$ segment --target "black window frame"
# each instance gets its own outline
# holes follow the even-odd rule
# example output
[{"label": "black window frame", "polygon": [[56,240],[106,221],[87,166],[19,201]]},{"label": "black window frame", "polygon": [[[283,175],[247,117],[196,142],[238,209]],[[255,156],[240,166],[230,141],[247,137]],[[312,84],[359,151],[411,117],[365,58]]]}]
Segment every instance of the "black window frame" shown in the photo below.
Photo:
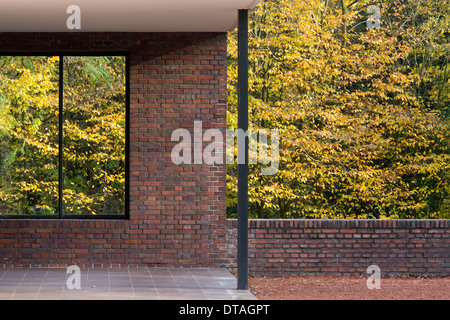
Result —
[{"label": "black window frame", "polygon": [[[59,130],[58,145],[59,150],[58,155],[58,187],[59,191],[58,198],[58,214],[52,215],[4,215],[0,214],[0,220],[4,219],[49,220],[91,219],[94,220],[129,220],[129,200],[130,162],[129,158],[130,146],[130,53],[126,51],[92,51],[87,52],[81,51],[70,51],[44,52],[34,51],[30,52],[26,51],[14,52],[0,52],[0,56],[22,57],[31,56],[54,57],[59,56],[58,102]],[[120,56],[125,57],[125,169],[125,206],[123,214],[109,215],[105,214],[99,215],[76,215],[64,214],[63,209],[62,193],[63,189],[63,147],[62,143],[63,137],[63,107],[64,103],[63,96],[63,59],[65,56],[84,57],[89,56],[93,57],[98,56]]]}]

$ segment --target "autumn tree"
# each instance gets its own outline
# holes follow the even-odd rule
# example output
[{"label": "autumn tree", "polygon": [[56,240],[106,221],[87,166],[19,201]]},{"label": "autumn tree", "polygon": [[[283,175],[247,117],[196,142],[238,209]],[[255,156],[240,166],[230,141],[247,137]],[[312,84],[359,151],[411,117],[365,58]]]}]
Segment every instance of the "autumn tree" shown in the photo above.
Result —
[{"label": "autumn tree", "polygon": [[[278,128],[281,134],[280,169],[276,176],[262,176],[256,165],[251,166],[249,181],[250,209],[252,217],[365,218],[420,218],[449,217],[449,212],[443,209],[450,181],[449,165],[448,78],[448,5],[440,1],[388,1],[378,3],[381,19],[379,29],[369,28],[367,21],[373,12],[367,10],[372,1],[303,1],[284,0],[278,1],[264,1],[252,12],[250,24],[250,128]],[[229,107],[228,126],[234,128],[236,124],[236,33],[229,34]],[[228,206],[233,207],[235,203],[235,165],[228,167]]]},{"label": "autumn tree", "polygon": [[68,214],[123,214],[125,209],[125,71],[125,62],[124,57],[65,57],[64,66],[65,75],[64,80],[64,113],[63,140],[64,170],[64,211]]},{"label": "autumn tree", "polygon": [[1,61],[0,90],[0,116],[1,170],[0,208],[2,214],[33,214],[37,212],[48,214],[55,214],[58,201],[58,140],[58,104],[57,71],[58,61],[57,57],[2,57]]}]

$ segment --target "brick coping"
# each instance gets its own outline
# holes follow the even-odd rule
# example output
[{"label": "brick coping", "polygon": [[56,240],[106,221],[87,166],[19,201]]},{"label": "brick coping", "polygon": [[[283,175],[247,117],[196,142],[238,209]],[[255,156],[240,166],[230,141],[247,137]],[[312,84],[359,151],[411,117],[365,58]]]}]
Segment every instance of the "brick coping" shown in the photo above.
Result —
[{"label": "brick coping", "polygon": [[[372,227],[385,228],[419,228],[423,229],[432,228],[439,228],[446,229],[450,228],[450,220],[446,219],[364,219],[249,219],[249,228],[255,229],[264,228],[262,229],[271,228],[332,228],[336,227],[347,228],[368,228]],[[227,228],[236,228],[238,223],[237,219],[227,219]]]}]

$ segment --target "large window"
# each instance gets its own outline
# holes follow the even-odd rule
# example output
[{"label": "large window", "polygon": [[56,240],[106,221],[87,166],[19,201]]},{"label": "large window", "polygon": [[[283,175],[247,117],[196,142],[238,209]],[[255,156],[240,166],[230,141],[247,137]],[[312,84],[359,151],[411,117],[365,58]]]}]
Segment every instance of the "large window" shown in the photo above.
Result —
[{"label": "large window", "polygon": [[127,173],[126,163],[127,115],[126,55],[94,56],[65,55],[51,56],[14,56],[0,56],[0,217],[72,217],[126,217]]}]

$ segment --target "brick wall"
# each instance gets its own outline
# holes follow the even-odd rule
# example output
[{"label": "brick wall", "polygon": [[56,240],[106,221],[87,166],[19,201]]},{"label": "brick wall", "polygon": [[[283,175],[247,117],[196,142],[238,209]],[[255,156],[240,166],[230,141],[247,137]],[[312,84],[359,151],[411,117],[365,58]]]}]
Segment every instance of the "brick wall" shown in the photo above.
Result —
[{"label": "brick wall", "polygon": [[[450,275],[450,220],[249,220],[249,273],[255,275],[277,275],[317,274],[336,275],[367,275],[367,267],[374,264],[380,267],[382,275]],[[236,268],[236,244],[237,220],[228,220],[228,267],[232,269]]]},{"label": "brick wall", "polygon": [[224,165],[174,165],[171,160],[171,151],[176,142],[171,142],[171,133],[178,128],[187,128],[192,134],[194,120],[202,120],[204,130],[213,127],[225,131],[226,124],[226,33],[13,33],[0,33],[0,53],[33,51],[46,53],[75,52],[128,52],[130,68],[130,127],[129,131],[130,155],[130,207],[128,220],[0,220],[0,264],[27,265],[111,264],[115,265],[218,266],[225,255],[226,241],[226,173]]}]

